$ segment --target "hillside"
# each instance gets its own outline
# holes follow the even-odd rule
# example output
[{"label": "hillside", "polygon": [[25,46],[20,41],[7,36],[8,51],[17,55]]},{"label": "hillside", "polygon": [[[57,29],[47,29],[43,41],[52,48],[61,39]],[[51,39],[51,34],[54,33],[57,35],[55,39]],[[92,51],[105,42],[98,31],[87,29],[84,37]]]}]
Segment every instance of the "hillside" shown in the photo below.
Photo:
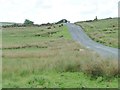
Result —
[{"label": "hillside", "polygon": [[90,21],[92,20],[88,21],[77,22],[74,24],[80,25],[88,35],[90,38],[97,42],[105,45],[108,46],[116,48],[118,48],[118,19],[116,18],[110,18],[106,19],[103,19],[95,21]]}]

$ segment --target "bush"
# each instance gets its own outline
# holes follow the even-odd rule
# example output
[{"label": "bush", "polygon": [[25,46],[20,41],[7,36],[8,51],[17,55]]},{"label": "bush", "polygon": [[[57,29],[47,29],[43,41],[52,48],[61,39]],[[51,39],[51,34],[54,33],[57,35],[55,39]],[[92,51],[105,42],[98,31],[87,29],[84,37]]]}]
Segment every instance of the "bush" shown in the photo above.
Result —
[{"label": "bush", "polygon": [[51,27],[46,28],[49,29],[51,29]]}]

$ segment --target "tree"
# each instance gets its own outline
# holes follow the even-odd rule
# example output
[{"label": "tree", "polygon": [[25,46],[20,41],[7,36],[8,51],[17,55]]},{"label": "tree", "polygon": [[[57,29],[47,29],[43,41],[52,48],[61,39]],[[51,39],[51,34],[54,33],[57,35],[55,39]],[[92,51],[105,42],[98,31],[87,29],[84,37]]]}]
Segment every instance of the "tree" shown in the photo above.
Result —
[{"label": "tree", "polygon": [[33,25],[34,23],[34,22],[27,19],[25,19],[24,24],[25,25]]},{"label": "tree", "polygon": [[95,21],[97,21],[98,20],[97,15],[94,20]]}]

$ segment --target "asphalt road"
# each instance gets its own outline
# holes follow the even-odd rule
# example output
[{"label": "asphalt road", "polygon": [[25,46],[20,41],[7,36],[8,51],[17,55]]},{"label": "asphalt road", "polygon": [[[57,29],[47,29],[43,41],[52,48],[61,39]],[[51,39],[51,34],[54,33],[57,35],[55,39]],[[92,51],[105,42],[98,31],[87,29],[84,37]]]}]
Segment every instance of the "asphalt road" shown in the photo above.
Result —
[{"label": "asphalt road", "polygon": [[85,46],[85,47],[95,51],[101,55],[102,56],[109,58],[118,58],[118,49],[106,46],[105,46],[94,41],[90,38],[88,38],[90,37],[86,35],[86,34],[81,27],[71,23],[67,23],[66,25],[67,25],[72,36],[74,40],[78,41],[79,43]]}]

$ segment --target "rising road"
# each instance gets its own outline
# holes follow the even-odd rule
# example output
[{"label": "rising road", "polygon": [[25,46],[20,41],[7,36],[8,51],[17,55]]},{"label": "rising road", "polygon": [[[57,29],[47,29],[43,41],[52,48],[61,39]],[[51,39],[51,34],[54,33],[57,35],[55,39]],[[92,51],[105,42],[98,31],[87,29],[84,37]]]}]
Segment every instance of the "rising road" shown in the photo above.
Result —
[{"label": "rising road", "polygon": [[87,36],[83,29],[81,27],[71,23],[68,23],[66,24],[74,40],[78,41],[79,43],[85,46],[85,47],[95,51],[101,55],[105,57],[107,57],[112,58],[110,57],[114,58],[118,58],[118,49],[117,48],[113,48],[111,47],[105,46],[94,41],[90,38],[88,37],[90,36]]}]

